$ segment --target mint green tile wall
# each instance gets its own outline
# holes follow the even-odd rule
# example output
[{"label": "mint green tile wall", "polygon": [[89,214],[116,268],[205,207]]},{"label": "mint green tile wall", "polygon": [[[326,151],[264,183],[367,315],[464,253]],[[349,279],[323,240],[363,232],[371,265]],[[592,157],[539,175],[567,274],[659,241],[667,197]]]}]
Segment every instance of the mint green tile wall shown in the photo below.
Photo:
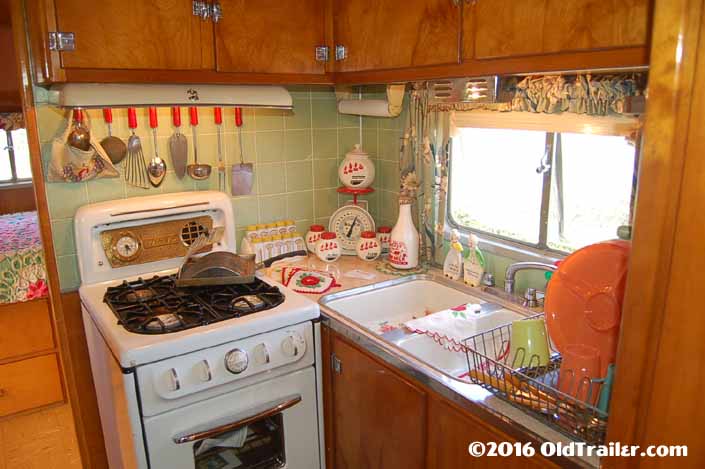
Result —
[{"label": "mint green tile wall", "polygon": [[[232,198],[239,240],[243,236],[245,225],[287,218],[294,219],[302,233],[314,222],[326,224],[333,211],[348,199],[335,191],[338,186],[337,169],[346,152],[361,140],[373,159],[377,168],[376,192],[368,197],[370,210],[378,224],[393,224],[396,219],[399,181],[398,170],[398,147],[403,118],[389,119],[362,118],[337,114],[334,90],[326,88],[292,89],[294,111],[258,110],[244,110],[242,134],[245,160],[254,164],[256,178],[252,195]],[[62,290],[73,290],[80,284],[73,230],[73,218],[76,210],[84,204],[143,195],[184,191],[217,189],[217,170],[206,181],[194,181],[187,177],[180,181],[174,174],[166,143],[173,130],[168,108],[159,108],[158,151],[166,159],[169,169],[165,181],[160,187],[146,190],[130,186],[120,178],[104,179],[75,184],[47,183],[47,196]],[[63,133],[68,121],[69,112],[46,104],[46,94],[37,89],[39,131],[45,167],[49,160],[52,140]],[[210,108],[202,108],[199,115],[199,161],[216,165],[216,128]],[[227,176],[233,164],[239,162],[239,142],[232,109],[224,109],[223,137]],[[138,134],[142,139],[146,157],[152,157],[153,147],[146,109],[138,109]],[[107,133],[100,109],[87,112],[93,139],[102,139]],[[114,111],[113,134],[126,140],[129,135],[125,109]],[[187,121],[186,109],[182,109],[182,130],[191,144],[191,133]],[[189,159],[194,158],[190,148]]]}]

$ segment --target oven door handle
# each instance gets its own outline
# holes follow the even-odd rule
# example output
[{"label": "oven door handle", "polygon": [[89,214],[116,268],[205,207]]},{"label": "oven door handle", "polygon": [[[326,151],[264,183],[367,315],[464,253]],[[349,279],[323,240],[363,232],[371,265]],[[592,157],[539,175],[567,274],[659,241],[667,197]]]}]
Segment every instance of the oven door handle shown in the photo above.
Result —
[{"label": "oven door handle", "polygon": [[173,441],[177,444],[191,443],[213,437],[252,423],[275,415],[298,404],[303,398],[299,395],[287,397],[283,400],[276,403],[270,407],[269,404],[265,410],[258,411],[253,414],[237,420],[233,422],[227,423],[211,429],[200,431],[196,431],[186,435],[174,437]]}]

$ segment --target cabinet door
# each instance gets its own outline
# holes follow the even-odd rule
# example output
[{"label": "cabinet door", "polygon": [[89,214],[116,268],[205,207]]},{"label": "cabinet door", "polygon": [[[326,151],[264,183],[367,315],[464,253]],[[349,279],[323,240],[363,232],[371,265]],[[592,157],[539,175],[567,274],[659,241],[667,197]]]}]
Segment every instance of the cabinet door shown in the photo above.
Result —
[{"label": "cabinet door", "polygon": [[337,358],[341,363],[341,371],[333,373],[332,388],[334,439],[333,461],[335,469],[387,469],[391,468],[420,469],[425,467],[426,392],[403,379],[381,363],[334,336],[332,347]]},{"label": "cabinet door", "polygon": [[348,55],[344,60],[337,62],[336,71],[343,72],[347,71],[374,70],[457,63],[459,59],[459,45],[461,16],[460,7],[451,0],[335,0],[334,9],[334,32],[335,42],[346,47]]},{"label": "cabinet door", "polygon": [[325,64],[315,60],[315,47],[325,45],[324,0],[220,0],[224,17],[216,24],[216,62],[218,71],[236,72],[279,73],[323,73]]},{"label": "cabinet door", "polygon": [[148,2],[137,0],[103,0],[92,2],[81,0],[55,0],[55,10],[58,30],[75,33],[76,50],[61,53],[62,68],[117,69],[123,70],[138,69],[187,70],[213,68],[213,54],[212,21],[204,21],[193,15],[192,2],[187,0],[155,0]]},{"label": "cabinet door", "polygon": [[[501,467],[506,469],[549,468],[557,468],[558,466],[538,455],[531,457],[472,457],[468,452],[468,445],[472,442],[504,442],[515,443],[515,441],[477,420],[457,410],[448,403],[436,398],[430,398],[429,403],[428,434],[428,469],[490,468]],[[533,444],[534,449],[539,452],[538,444]]]},{"label": "cabinet door", "polygon": [[567,2],[563,0],[526,0],[519,2],[512,0],[478,0],[474,5],[466,7],[464,23],[463,59],[479,59],[586,50],[595,50],[646,45],[647,40],[648,0],[576,0]]}]

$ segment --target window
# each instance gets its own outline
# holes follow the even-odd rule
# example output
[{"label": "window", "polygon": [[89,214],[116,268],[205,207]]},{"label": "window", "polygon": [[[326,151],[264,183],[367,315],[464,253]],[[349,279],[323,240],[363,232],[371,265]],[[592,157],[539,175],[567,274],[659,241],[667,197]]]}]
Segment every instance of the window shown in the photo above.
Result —
[{"label": "window", "polygon": [[450,222],[460,227],[544,250],[571,252],[586,245],[616,237],[617,228],[630,222],[633,193],[636,150],[624,137],[531,130],[515,130],[463,127],[453,140],[448,207]]},{"label": "window", "polygon": [[11,184],[31,181],[32,176],[30,162],[30,158],[27,137],[25,129],[18,129],[11,131],[0,131],[0,148],[2,153],[0,155],[0,184]]}]

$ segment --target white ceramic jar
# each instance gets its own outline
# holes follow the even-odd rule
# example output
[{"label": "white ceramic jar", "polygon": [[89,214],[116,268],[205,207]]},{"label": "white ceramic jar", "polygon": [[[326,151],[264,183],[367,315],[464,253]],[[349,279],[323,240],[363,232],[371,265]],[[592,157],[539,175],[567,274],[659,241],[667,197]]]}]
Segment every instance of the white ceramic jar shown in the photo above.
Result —
[{"label": "white ceramic jar", "polygon": [[359,258],[365,261],[372,261],[378,258],[381,253],[381,244],[377,239],[374,231],[363,231],[356,245],[356,253]]},{"label": "white ceramic jar", "polygon": [[390,240],[388,261],[391,266],[398,269],[411,269],[417,267],[418,263],[419,247],[419,234],[413,222],[411,213],[412,199],[408,197],[401,196],[400,201],[399,216],[397,222],[392,230]]},{"label": "white ceramic jar", "polygon": [[392,231],[391,227],[385,226],[379,226],[377,232],[377,239],[380,244],[382,253],[389,253],[389,243],[391,235],[391,231]]},{"label": "white ceramic jar", "polygon": [[320,260],[328,263],[335,262],[341,255],[341,247],[335,233],[331,232],[323,232],[321,235],[316,245],[315,253]]},{"label": "white ceramic jar", "polygon": [[305,239],[307,248],[311,253],[315,252],[317,243],[320,238],[322,233],[325,232],[325,227],[322,225],[315,224],[311,225]]},{"label": "white ceramic jar", "polygon": [[375,168],[367,153],[363,150],[359,144],[355,144],[352,150],[347,153],[339,168],[338,172],[339,178],[346,187],[357,189],[363,189],[368,187],[373,183],[375,176]]}]

